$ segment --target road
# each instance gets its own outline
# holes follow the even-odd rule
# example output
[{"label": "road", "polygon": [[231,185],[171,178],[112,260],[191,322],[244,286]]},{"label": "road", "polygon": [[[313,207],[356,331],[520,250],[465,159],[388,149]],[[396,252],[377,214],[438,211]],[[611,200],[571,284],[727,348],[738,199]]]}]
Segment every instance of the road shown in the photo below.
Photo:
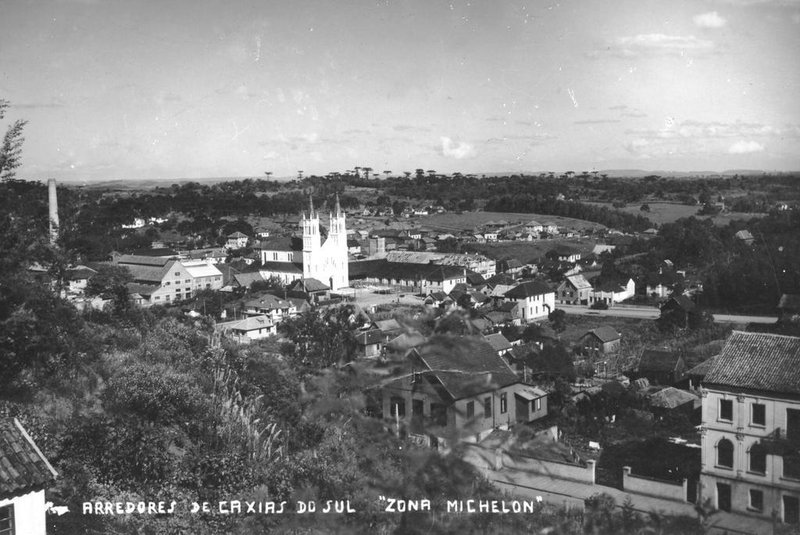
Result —
[{"label": "road", "polygon": [[[568,314],[583,315],[622,317],[644,319],[657,319],[660,313],[658,308],[645,306],[616,306],[606,310],[592,310],[585,306],[557,304],[557,308],[562,309]],[[761,323],[766,324],[777,322],[777,317],[771,316],[752,316],[720,314],[713,314],[715,323]]]}]

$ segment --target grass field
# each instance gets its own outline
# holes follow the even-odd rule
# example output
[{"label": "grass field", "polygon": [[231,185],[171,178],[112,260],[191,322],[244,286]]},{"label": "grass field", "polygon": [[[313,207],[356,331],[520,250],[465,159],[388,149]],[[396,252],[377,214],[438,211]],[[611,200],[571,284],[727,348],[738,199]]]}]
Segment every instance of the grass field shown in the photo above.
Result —
[{"label": "grass field", "polygon": [[577,230],[606,228],[602,225],[587,221],[557,216],[553,216],[525,213],[515,213],[481,212],[465,212],[461,214],[452,213],[438,214],[416,217],[409,220],[419,225],[436,230],[447,231],[455,231],[470,230],[485,224],[490,221],[505,221],[510,224],[525,223],[534,220],[543,224],[554,224],[561,228]]},{"label": "grass field", "polygon": [[[660,225],[673,222],[678,219],[693,216],[700,218],[709,218],[709,216],[697,216],[700,206],[692,206],[676,203],[654,202],[647,202],[650,208],[650,212],[645,212],[640,210],[642,203],[632,203],[619,210],[632,214],[645,216],[655,224]],[[735,212],[727,212],[727,213],[710,217],[715,224],[723,226],[728,224],[731,220],[742,219],[746,220],[755,217],[763,217],[764,214],[745,213]],[[587,202],[587,204],[612,208],[612,203],[592,202]]]},{"label": "grass field", "polygon": [[471,252],[477,252],[497,260],[509,258],[515,258],[524,263],[531,263],[536,261],[549,251],[558,245],[568,245],[586,254],[592,251],[595,244],[594,240],[588,239],[549,239],[529,242],[521,241],[480,244],[469,244],[466,249]]}]

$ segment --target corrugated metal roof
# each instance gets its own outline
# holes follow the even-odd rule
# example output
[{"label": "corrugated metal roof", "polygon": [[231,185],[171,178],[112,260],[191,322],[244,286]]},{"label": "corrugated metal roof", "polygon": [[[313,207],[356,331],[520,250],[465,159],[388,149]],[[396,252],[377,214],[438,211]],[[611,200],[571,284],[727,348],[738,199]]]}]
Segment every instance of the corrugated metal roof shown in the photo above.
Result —
[{"label": "corrugated metal roof", "polygon": [[7,499],[36,490],[40,490],[57,478],[57,473],[43,455],[20,423],[16,418],[1,418],[0,423],[0,500]]},{"label": "corrugated metal roof", "polygon": [[705,379],[705,383],[783,393],[800,394],[800,338],[796,337],[771,334],[734,331],[727,340],[719,356],[714,361]]}]

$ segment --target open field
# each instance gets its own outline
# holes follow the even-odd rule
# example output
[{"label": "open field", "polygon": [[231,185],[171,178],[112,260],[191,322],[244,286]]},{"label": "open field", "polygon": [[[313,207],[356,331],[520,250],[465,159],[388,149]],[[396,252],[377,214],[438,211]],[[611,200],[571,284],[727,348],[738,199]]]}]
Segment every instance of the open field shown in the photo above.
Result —
[{"label": "open field", "polygon": [[470,252],[478,252],[496,260],[514,258],[524,263],[529,263],[537,261],[549,251],[558,245],[567,245],[579,250],[584,254],[591,252],[596,244],[594,240],[582,238],[575,239],[556,239],[538,240],[529,242],[523,241],[512,241],[481,244],[475,243],[467,245],[466,250]]},{"label": "open field", "polygon": [[481,212],[465,212],[461,214],[453,213],[438,214],[416,217],[409,220],[422,226],[441,231],[457,231],[470,230],[485,224],[490,221],[505,221],[510,224],[523,223],[534,221],[544,224],[554,223],[561,228],[578,230],[591,229],[601,229],[606,227],[597,223],[576,219],[557,216],[552,216],[528,213]]},{"label": "open field", "polygon": [[[723,226],[728,224],[731,220],[742,219],[746,220],[755,217],[762,217],[766,214],[754,213],[729,212],[715,216],[697,216],[700,206],[692,206],[678,203],[656,202],[650,202],[644,201],[640,203],[632,203],[623,208],[619,209],[624,212],[645,216],[655,224],[660,225],[673,222],[678,219],[693,216],[700,218],[710,218],[717,225]],[[612,203],[596,202],[587,202],[587,204],[612,208]],[[646,203],[650,206],[650,212],[640,211],[641,205]]]}]

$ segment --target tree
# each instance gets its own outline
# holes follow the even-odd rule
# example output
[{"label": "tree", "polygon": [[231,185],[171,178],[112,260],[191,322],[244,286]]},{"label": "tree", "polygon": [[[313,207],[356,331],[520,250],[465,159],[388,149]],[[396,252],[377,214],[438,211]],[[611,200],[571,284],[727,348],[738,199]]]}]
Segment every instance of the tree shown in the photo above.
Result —
[{"label": "tree", "polygon": [[127,283],[132,281],[132,276],[127,267],[110,264],[102,264],[97,267],[96,273],[89,279],[85,290],[86,296],[108,295],[112,295],[116,293],[120,287],[124,288]]},{"label": "tree", "polygon": [[[0,147],[0,180],[9,180],[15,177],[15,169],[21,165],[20,157],[22,144],[24,143],[23,130],[28,121],[18,119],[11,124],[7,129]],[[4,118],[6,110],[10,105],[8,101],[0,98],[0,121]]]},{"label": "tree", "polygon": [[292,342],[291,352],[288,356],[297,364],[303,367],[308,371],[318,371],[338,363],[345,363],[351,361],[355,356],[357,345],[352,329],[353,318],[356,312],[354,307],[350,305],[339,307],[329,308],[322,311],[315,309],[310,310],[296,317],[285,321],[280,325],[280,329]]},{"label": "tree", "polygon": [[650,208],[649,204],[645,203],[641,205],[640,210],[641,211],[646,212],[650,212],[651,209]]},{"label": "tree", "polygon": [[566,314],[564,310],[560,309],[556,309],[549,313],[548,318],[552,325],[555,332],[563,332],[566,328],[565,320]]}]

